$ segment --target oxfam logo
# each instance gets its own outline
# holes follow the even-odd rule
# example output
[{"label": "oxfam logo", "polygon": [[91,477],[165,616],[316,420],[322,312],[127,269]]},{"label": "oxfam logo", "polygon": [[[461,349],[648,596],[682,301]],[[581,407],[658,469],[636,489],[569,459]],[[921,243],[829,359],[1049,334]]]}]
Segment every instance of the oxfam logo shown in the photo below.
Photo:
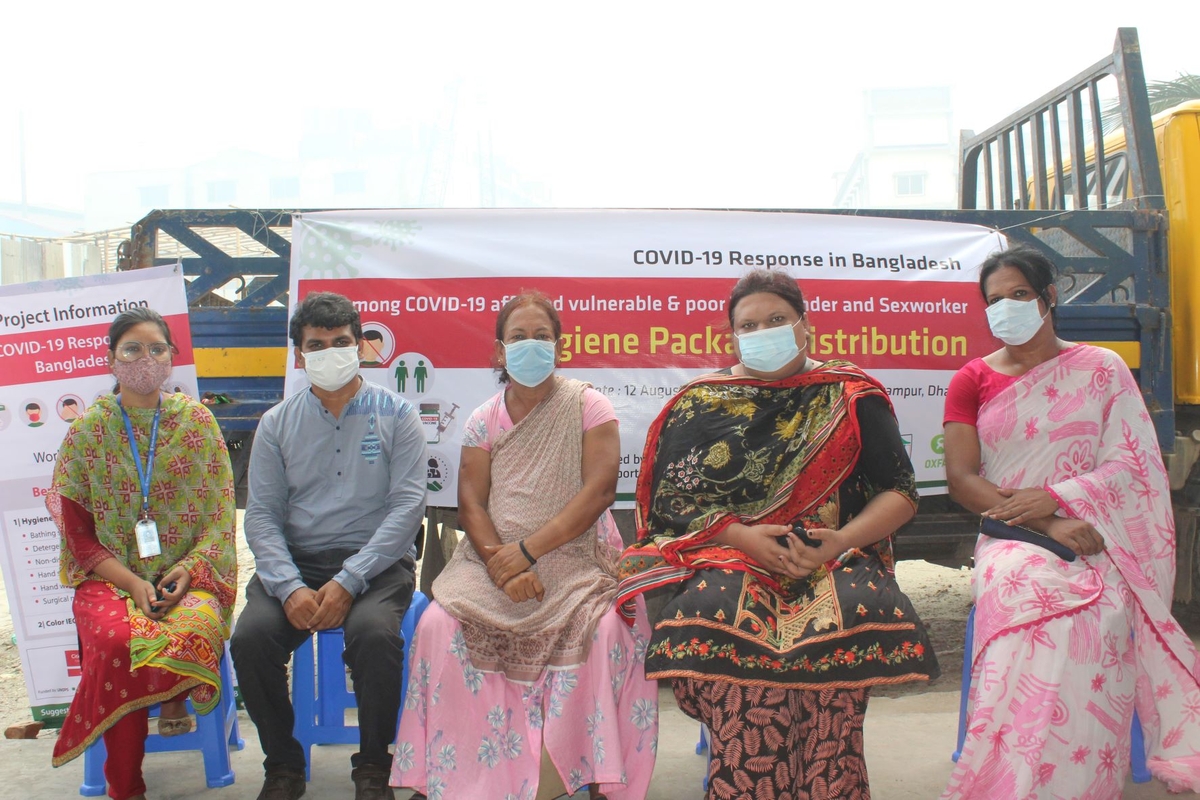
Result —
[{"label": "oxfam logo", "polygon": [[938,434],[931,440],[930,444],[931,450],[935,453],[940,455],[944,453],[944,438],[943,434]]}]

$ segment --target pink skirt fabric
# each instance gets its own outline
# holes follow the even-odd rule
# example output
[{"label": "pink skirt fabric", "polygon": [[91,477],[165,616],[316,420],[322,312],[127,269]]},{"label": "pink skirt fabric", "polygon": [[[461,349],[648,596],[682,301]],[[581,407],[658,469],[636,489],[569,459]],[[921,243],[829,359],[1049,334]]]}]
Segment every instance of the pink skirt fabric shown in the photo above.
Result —
[{"label": "pink skirt fabric", "polygon": [[1170,611],[1176,564],[1175,535],[1168,479],[1139,385],[1119,356],[1102,348],[1080,344],[1037,366],[979,407],[978,424],[982,476],[1001,488],[1042,487],[1057,499],[1060,515],[1088,522],[1105,538],[1105,552],[1066,563],[1033,545],[980,535],[975,552],[975,654],[970,715],[965,746],[943,798],[1100,799],[1119,797],[1129,769],[1130,726],[1135,707],[1141,723],[1149,770],[1173,791],[1200,791],[1200,655]]},{"label": "pink skirt fabric", "polygon": [[644,605],[639,597],[637,624],[631,629],[613,609],[597,625],[587,660],[576,668],[547,671],[533,684],[513,682],[500,673],[484,673],[471,665],[459,622],[433,602],[420,619],[410,660],[410,678],[393,759],[391,785],[422,790],[432,800],[479,797],[531,800],[537,795],[543,745],[569,793],[596,782],[610,800],[643,800],[647,795],[655,761],[658,727],[657,682],[645,680],[643,665],[648,627]]},{"label": "pink skirt fabric", "polygon": [[[967,737],[943,800],[991,800],[1004,797],[1037,800],[1072,797],[1111,800],[1120,797],[1130,770],[1130,736],[1136,685],[1135,652],[1131,638],[1133,605],[1129,590],[1108,558],[1090,559],[1098,581],[1075,580],[1079,592],[1096,596],[1085,606],[1008,629],[978,645],[973,664]],[[985,540],[975,579],[1012,586],[1011,592],[1033,594],[1028,585],[1051,584],[1062,562],[1044,558],[1032,545]],[[992,571],[988,551],[1028,555],[1004,560],[1013,569]]]}]

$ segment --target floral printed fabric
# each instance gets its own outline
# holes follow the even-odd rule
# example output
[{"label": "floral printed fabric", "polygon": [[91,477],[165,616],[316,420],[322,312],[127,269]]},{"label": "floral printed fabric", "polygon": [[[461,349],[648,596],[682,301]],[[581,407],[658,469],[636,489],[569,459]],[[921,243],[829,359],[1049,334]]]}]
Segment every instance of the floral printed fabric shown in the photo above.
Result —
[{"label": "floral printed fabric", "polygon": [[[611,568],[623,542],[607,510],[592,528],[538,559],[534,568],[546,589],[543,600],[514,603],[489,579],[484,562],[465,540],[433,585],[435,601],[421,618],[410,657],[410,679],[393,761],[392,785],[420,788],[431,798],[497,798],[531,800],[537,792],[543,746],[569,790],[597,782],[610,799],[644,799],[654,766],[657,736],[657,684],[645,679],[643,664],[647,626],[643,605],[638,623],[630,628],[612,606],[617,584]],[[491,441],[491,483],[487,511],[502,542],[520,541],[558,514],[582,490],[583,383],[559,378],[554,389],[526,418]]]},{"label": "floral printed fabric", "polygon": [[[541,602],[514,603],[488,576],[486,564],[472,545],[457,547],[447,566],[433,583],[432,591],[440,606],[460,622],[475,668],[502,672],[516,682],[535,682],[545,670],[572,667],[585,660],[592,632],[600,618],[611,611],[618,586],[613,567],[623,541],[603,537],[615,527],[599,522],[611,514],[606,510],[590,529],[541,556],[529,570],[537,574],[546,591]],[[554,388],[518,425],[499,435],[492,444],[487,512],[501,543],[522,541],[551,521],[582,491],[583,436],[582,399],[586,384],[558,377]]]},{"label": "floral printed fabric", "polygon": [[703,723],[711,732],[711,754],[708,767],[709,797],[718,800],[750,798],[754,800],[869,800],[870,794],[864,755],[863,726],[870,690],[825,689],[814,691],[742,686],[734,683],[677,679],[671,682],[679,705],[684,712]]},{"label": "floral printed fabric", "polygon": [[[837,526],[839,493],[853,494],[846,512],[851,513],[880,491],[895,490],[917,504],[915,476],[883,386],[849,362],[829,361],[812,370],[772,382],[720,372],[694,379],[667,403],[649,430],[636,492],[639,544],[627,550],[620,568],[621,598],[680,580],[699,567],[721,567],[752,573],[778,591],[779,577],[736,550],[704,546],[733,522],[789,524],[800,520],[811,526]],[[891,570],[891,541],[888,537],[872,547]],[[870,424],[870,431],[862,429],[864,416]]]},{"label": "floral printed fabric", "polygon": [[1062,515],[1089,521],[1106,540],[1105,552],[1066,563],[1033,545],[981,536],[975,552],[976,627],[970,715],[965,745],[943,798],[1119,798],[1129,770],[1130,726],[1135,707],[1141,720],[1152,773],[1174,790],[1200,790],[1200,666],[1195,648],[1169,612],[1175,569],[1174,527],[1169,489],[1151,421],[1131,373],[1113,352],[1081,345],[1032,370],[980,408],[978,427],[984,477],[1003,487],[1043,486],[1058,498]]},{"label": "floral printed fabric", "polygon": [[739,550],[709,541],[732,522],[804,523],[806,527],[841,528],[881,492],[894,491],[916,504],[915,477],[886,394],[878,383],[850,363],[830,361],[808,372],[771,382],[720,374],[697,378],[669,403],[651,428],[638,489],[639,544],[626,550],[621,565],[621,601],[654,587],[669,586],[669,598],[655,625],[645,667],[652,678],[710,678],[747,685],[789,688],[852,688],[928,679],[939,672],[924,626],[893,578],[890,537],[864,550],[852,550],[803,580],[791,581],[766,570]]},{"label": "floral printed fabric", "polygon": [[[60,577],[64,585],[78,588],[74,609],[83,647],[84,675],[55,748],[55,766],[74,758],[128,711],[153,705],[197,684],[191,698],[202,714],[212,709],[218,700],[219,661],[229,630],[237,583],[234,482],[225,442],[209,409],[180,393],[163,398],[155,465],[151,477],[150,510],[160,532],[161,555],[148,559],[139,558],[132,530],[141,505],[140,487],[117,397],[103,395],[71,427],[60,448],[46,505],[61,533]],[[95,542],[141,577],[152,582],[178,564],[184,567],[192,578],[189,593],[162,621],[146,618],[125,593],[101,581],[76,559],[71,546],[85,540]],[[147,454],[154,409],[129,409],[140,453]],[[121,702],[96,700],[115,692]]]},{"label": "floral printed fabric", "polygon": [[[227,449],[220,429],[208,408],[178,393],[163,398],[154,472],[151,476],[150,513],[158,525],[162,554],[149,559],[140,559],[132,531],[141,507],[140,486],[117,396],[103,395],[71,427],[60,448],[47,507],[61,531],[64,527],[62,499],[75,502],[94,517],[94,534],[101,545],[144,579],[154,580],[178,564],[187,568],[193,587],[215,594],[226,626],[231,619],[237,585],[235,491]],[[64,538],[60,554],[60,577],[64,585],[74,587],[93,577],[76,562]],[[146,459],[154,409],[128,408],[140,454]]]},{"label": "floral printed fabric", "polygon": [[217,688],[201,681],[212,654],[206,638],[189,634],[185,625],[174,624],[196,614],[195,607],[212,601],[206,593],[189,594],[157,625],[171,632],[168,654],[175,656],[173,663],[183,660],[179,657],[199,648],[187,670],[178,670],[163,662],[138,666],[131,656],[130,640],[135,639],[138,620],[151,622],[139,613],[136,617],[128,613],[126,599],[119,596],[109,583],[90,579],[77,588],[73,602],[73,610],[80,642],[83,674],[53,751],[52,765],[62,766],[80,755],[129,712],[192,693],[194,704],[211,709],[218,697]]},{"label": "floral printed fabric", "polygon": [[460,624],[435,602],[422,614],[410,655],[411,673],[393,761],[391,785],[420,789],[432,800],[487,797],[502,800],[533,800],[537,793],[543,746],[570,793],[595,782],[610,800],[645,800],[657,751],[657,683],[645,680],[643,668],[646,625],[644,606],[639,610],[639,621],[631,629],[614,610],[605,615],[596,626],[586,663],[564,670],[545,670],[535,683],[511,682],[500,672],[483,672],[472,665]]}]

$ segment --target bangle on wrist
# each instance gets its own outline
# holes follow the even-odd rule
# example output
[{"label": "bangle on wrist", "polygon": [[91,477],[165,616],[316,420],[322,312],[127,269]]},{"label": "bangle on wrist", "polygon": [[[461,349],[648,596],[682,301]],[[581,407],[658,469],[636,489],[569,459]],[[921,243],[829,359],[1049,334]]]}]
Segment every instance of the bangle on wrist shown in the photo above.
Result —
[{"label": "bangle on wrist", "polygon": [[537,559],[533,557],[527,549],[523,540],[519,540],[518,543],[519,548],[522,553],[529,562],[530,566],[537,564]]}]

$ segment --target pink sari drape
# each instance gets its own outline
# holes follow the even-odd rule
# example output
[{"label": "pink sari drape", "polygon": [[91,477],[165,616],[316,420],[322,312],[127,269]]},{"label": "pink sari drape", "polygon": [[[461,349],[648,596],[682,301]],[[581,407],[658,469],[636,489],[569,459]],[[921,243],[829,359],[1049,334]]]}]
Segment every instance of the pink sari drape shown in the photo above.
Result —
[{"label": "pink sari drape", "polygon": [[[570,793],[594,783],[612,800],[644,800],[653,772],[658,732],[657,683],[645,678],[644,661],[649,627],[644,604],[639,598],[633,626],[628,626],[614,606],[617,584],[611,568],[623,542],[607,510],[596,525],[572,541],[539,558],[535,568],[546,589],[543,600],[515,604],[489,580],[484,562],[465,539],[434,584],[435,601],[422,617],[409,653],[411,672],[392,765],[391,785],[421,789],[432,800],[475,798],[531,800],[538,794],[543,748]],[[582,383],[560,379],[557,388],[528,416],[493,443],[488,511],[503,542],[518,541],[543,526],[582,489]]]},{"label": "pink sari drape", "polygon": [[965,746],[944,798],[1117,798],[1129,771],[1130,724],[1135,707],[1142,722],[1151,771],[1175,790],[1200,790],[1200,666],[1194,645],[1170,614],[1175,571],[1174,527],[1169,488],[1151,421],[1131,373],[1113,352],[1085,345],[1076,347],[1037,367],[981,407],[978,422],[983,477],[1002,487],[1044,487],[1060,501],[1060,515],[1088,521],[1105,538],[1106,551],[1068,563],[1034,545],[979,536],[975,573],[976,622],[971,710]]}]

